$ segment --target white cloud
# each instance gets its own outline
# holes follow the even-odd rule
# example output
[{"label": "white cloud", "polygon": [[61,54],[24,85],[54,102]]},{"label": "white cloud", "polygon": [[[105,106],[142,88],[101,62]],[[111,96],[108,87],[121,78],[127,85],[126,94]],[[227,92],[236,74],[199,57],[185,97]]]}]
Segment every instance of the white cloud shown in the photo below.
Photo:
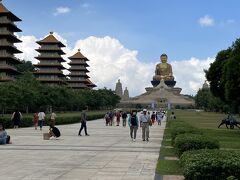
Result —
[{"label": "white cloud", "polygon": [[35,57],[38,55],[38,52],[34,50],[36,49],[40,46],[36,43],[37,39],[37,38],[33,36],[21,36],[19,37],[22,42],[23,43],[16,43],[15,45],[18,49],[22,51],[24,53],[18,54],[16,54],[16,57],[23,60],[29,60],[33,62],[31,63],[36,63],[39,61],[34,58]]},{"label": "white cloud", "polygon": [[70,12],[71,11],[69,7],[58,7],[54,10],[56,11],[52,14],[55,16],[62,14],[65,14]]},{"label": "white cloud", "polygon": [[198,21],[198,23],[202,26],[213,26],[214,24],[214,19],[208,15],[204,15],[206,16],[200,18]]},{"label": "white cloud", "polygon": [[205,76],[204,69],[208,69],[210,65],[214,60],[214,58],[210,57],[206,59],[202,59],[202,60],[192,57],[194,58],[188,59],[190,60],[174,61],[172,62],[173,70],[174,75],[177,82],[176,86],[183,88],[182,93],[187,94],[196,94],[197,90],[202,87],[202,83],[203,84],[205,80]]},{"label": "white cloud", "polygon": [[[56,33],[54,33],[56,38],[64,43],[67,47],[63,49],[66,54],[64,58],[69,61],[67,58],[77,52],[77,49],[81,49],[82,54],[86,56],[91,61],[88,61],[90,73],[89,74],[91,80],[100,88],[106,87],[108,88],[115,89],[115,85],[118,79],[120,78],[123,85],[123,90],[127,86],[130,92],[130,96],[135,96],[145,92],[145,87],[150,87],[155,68],[155,64],[151,63],[142,62],[137,58],[138,52],[134,50],[130,50],[125,47],[117,40],[108,36],[104,37],[96,37],[92,36],[82,40],[78,40],[73,48],[69,47],[66,40]],[[171,62],[173,69],[173,73],[177,82],[176,87],[181,87],[184,94],[195,94],[202,85],[205,79],[203,69],[208,69],[210,63],[215,59],[209,58],[201,60],[196,58],[190,58],[192,59],[179,61],[176,60]],[[35,63],[37,62],[34,58],[38,53],[34,50],[39,46],[34,42],[38,39],[33,36],[24,36],[20,37],[23,42],[20,49],[24,52],[22,56]],[[64,66],[69,67],[65,62]]]}]

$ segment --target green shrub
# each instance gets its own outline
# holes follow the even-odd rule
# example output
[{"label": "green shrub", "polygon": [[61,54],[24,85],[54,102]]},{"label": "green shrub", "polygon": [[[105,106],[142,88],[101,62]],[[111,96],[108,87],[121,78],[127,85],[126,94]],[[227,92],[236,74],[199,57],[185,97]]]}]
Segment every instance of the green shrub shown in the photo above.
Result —
[{"label": "green shrub", "polygon": [[176,136],[180,135],[181,134],[189,133],[196,134],[201,134],[203,133],[199,130],[195,128],[188,125],[183,125],[185,126],[181,126],[171,127],[171,133],[172,145],[174,145],[174,143]]},{"label": "green shrub", "polygon": [[174,146],[178,155],[180,156],[183,152],[190,150],[207,149],[219,149],[219,142],[214,139],[211,138],[200,134],[195,134],[188,133],[184,134],[181,134],[176,137],[174,142]]},{"label": "green shrub", "polygon": [[[56,118],[56,125],[67,124],[77,123],[80,122],[80,112],[79,115],[74,114],[72,115],[62,117],[60,116]],[[20,127],[29,127],[33,126],[33,118],[28,116],[24,117],[23,115],[23,118],[20,123]],[[12,128],[13,124],[9,117],[1,117],[0,119],[0,123],[3,123],[6,129],[7,128]],[[103,113],[100,113],[96,114],[91,114],[87,116],[89,121],[102,118],[104,117],[104,115]],[[46,116],[45,125],[48,125],[48,122],[49,116]]]},{"label": "green shrub", "polygon": [[212,150],[208,150],[206,149],[204,150],[190,151],[184,152],[180,159],[180,162],[183,168],[183,173],[186,180],[224,180],[228,179],[235,180],[239,178],[240,176],[240,153],[231,151]]}]

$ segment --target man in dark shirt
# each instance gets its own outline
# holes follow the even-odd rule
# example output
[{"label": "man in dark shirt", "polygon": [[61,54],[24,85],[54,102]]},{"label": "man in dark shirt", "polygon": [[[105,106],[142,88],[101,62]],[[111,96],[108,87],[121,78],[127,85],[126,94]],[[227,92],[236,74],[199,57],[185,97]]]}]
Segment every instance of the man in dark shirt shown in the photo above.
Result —
[{"label": "man in dark shirt", "polygon": [[87,117],[86,112],[88,108],[86,106],[86,109],[82,111],[81,116],[81,127],[79,131],[78,135],[81,136],[81,132],[83,129],[84,127],[85,135],[88,136],[90,135],[87,133],[87,125],[86,127]]}]

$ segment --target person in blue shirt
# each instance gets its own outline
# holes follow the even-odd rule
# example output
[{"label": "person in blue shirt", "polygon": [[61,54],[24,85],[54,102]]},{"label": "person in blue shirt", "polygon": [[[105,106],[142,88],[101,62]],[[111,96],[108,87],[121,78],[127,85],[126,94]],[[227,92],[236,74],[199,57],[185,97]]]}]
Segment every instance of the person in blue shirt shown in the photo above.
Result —
[{"label": "person in blue shirt", "polygon": [[4,127],[3,124],[0,124],[0,146],[2,144],[6,144],[10,143],[10,136],[7,135],[7,132],[6,132]]}]

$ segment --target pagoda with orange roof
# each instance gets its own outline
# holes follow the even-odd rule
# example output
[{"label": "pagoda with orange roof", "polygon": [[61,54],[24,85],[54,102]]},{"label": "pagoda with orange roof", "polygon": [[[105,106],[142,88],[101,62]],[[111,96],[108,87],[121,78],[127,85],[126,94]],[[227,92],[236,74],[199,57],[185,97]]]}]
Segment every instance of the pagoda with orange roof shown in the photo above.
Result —
[{"label": "pagoda with orange roof", "polygon": [[20,74],[14,66],[18,64],[21,64],[21,61],[14,56],[15,53],[23,53],[17,49],[14,45],[14,43],[20,43],[21,41],[13,34],[16,32],[21,32],[21,30],[13,23],[22,20],[20,19],[16,16],[3,5],[1,1],[0,2],[0,82],[3,82],[10,81],[14,80],[16,75]]},{"label": "pagoda with orange roof", "polygon": [[71,66],[69,70],[71,74],[67,75],[71,78],[68,81],[69,86],[74,89],[91,89],[96,86],[88,79],[90,77],[86,74],[89,72],[86,68],[90,66],[87,63],[87,61],[89,61],[86,57],[81,54],[80,49],[77,50],[79,51],[72,56],[68,58],[72,61],[68,64]]},{"label": "pagoda with orange roof", "polygon": [[53,32],[50,32],[50,34],[42,40],[36,42],[40,45],[40,48],[36,49],[40,54],[40,55],[34,58],[38,59],[40,62],[34,66],[37,67],[37,71],[34,73],[38,81],[50,85],[59,85],[66,84],[66,78],[62,71],[62,70],[66,69],[61,63],[66,61],[61,57],[61,56],[65,54],[62,50],[61,48],[65,47],[65,45],[59,41],[54,37]]}]

